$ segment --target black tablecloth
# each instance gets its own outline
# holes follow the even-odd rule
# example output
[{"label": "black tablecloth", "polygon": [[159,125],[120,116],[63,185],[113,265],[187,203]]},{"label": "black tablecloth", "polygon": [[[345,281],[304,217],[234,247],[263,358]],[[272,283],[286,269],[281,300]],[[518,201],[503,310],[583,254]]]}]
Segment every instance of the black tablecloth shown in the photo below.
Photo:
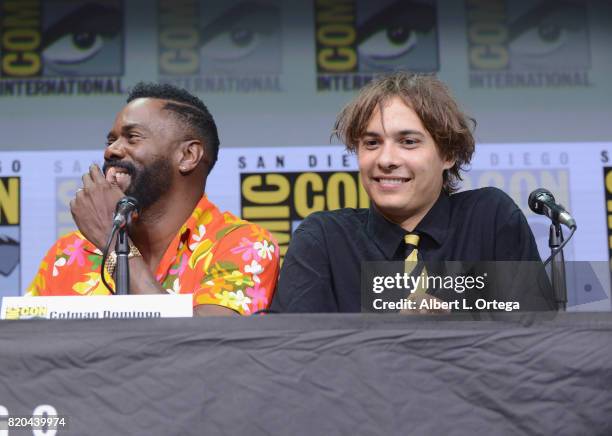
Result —
[{"label": "black tablecloth", "polygon": [[475,321],[453,317],[411,317],[396,315],[273,315],[245,318],[85,321],[0,321],[0,403],[12,415],[26,415],[45,403],[69,418],[68,429],[57,434],[94,435],[173,435],[202,434],[364,435],[383,434],[448,435],[478,434],[487,435],[539,434],[546,435],[612,435],[612,314],[563,314],[543,319],[528,315],[508,317],[497,321]]}]

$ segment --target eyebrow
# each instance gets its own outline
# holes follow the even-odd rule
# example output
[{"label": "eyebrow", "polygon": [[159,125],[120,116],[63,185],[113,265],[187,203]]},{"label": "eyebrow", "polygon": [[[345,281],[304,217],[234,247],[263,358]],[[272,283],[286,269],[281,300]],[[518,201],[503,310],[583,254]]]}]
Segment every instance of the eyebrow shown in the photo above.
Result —
[{"label": "eyebrow", "polygon": [[126,132],[135,129],[141,129],[147,132],[149,132],[149,129],[144,125],[136,123],[131,123],[133,124],[127,124],[123,126],[121,130],[122,132]]},{"label": "eyebrow", "polygon": [[[401,136],[414,135],[424,137],[423,133],[417,130],[402,130],[398,132],[397,132],[395,136]],[[382,136],[380,133],[376,132],[367,131],[361,136],[366,137],[378,137]]]},{"label": "eyebrow", "polygon": [[[149,129],[145,126],[141,124],[135,123],[131,123],[133,124],[127,124],[122,127],[121,132],[124,133],[128,132],[134,129],[141,129],[147,132],[150,132]],[[110,139],[115,137],[115,136],[112,131],[107,134],[107,139]]]},{"label": "eyebrow", "polygon": [[424,137],[424,135],[421,131],[415,130],[403,130],[398,132],[397,131],[397,136],[401,136],[414,135]]}]

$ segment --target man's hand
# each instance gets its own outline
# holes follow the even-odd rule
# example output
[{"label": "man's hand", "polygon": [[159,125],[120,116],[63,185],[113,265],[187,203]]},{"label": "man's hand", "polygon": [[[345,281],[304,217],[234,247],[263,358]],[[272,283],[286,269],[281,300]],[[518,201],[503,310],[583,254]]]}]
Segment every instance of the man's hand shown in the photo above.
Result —
[{"label": "man's hand", "polygon": [[89,172],[84,174],[82,178],[83,182],[83,188],[77,190],[76,196],[70,203],[71,212],[74,220],[77,226],[83,235],[99,249],[103,250],[112,226],[112,221],[117,202],[121,199],[124,195],[116,183],[108,182],[100,169],[97,165],[93,164],[89,167]]}]

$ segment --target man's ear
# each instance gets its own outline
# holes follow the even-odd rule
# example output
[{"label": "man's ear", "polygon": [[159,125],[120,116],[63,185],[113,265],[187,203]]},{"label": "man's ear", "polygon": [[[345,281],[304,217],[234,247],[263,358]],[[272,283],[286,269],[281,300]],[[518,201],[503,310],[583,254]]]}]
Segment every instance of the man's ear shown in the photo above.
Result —
[{"label": "man's ear", "polygon": [[445,161],[444,162],[443,168],[446,170],[448,170],[450,169],[455,165],[456,161],[457,160],[454,159]]},{"label": "man's ear", "polygon": [[178,167],[181,174],[187,174],[193,171],[201,161],[208,167],[205,156],[204,147],[201,141],[196,139],[191,139],[182,142],[179,147],[179,156]]}]

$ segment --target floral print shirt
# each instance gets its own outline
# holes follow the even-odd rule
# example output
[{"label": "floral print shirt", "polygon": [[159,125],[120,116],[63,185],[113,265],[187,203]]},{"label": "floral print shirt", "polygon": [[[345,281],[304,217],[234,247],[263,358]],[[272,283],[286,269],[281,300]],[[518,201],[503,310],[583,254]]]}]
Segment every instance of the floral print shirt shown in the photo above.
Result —
[{"label": "floral print shirt", "polygon": [[[168,293],[193,293],[193,305],[210,304],[224,306],[245,315],[268,307],[275,289],[279,266],[279,247],[268,231],[226,212],[222,213],[204,195],[187,221],[170,244],[155,272],[156,279]],[[100,276],[102,253],[79,232],[72,232],[58,240],[45,256],[35,277],[28,289],[28,295],[52,296],[57,295],[106,295],[111,294],[103,284]],[[107,281],[114,287],[112,279],[105,272]]]}]

